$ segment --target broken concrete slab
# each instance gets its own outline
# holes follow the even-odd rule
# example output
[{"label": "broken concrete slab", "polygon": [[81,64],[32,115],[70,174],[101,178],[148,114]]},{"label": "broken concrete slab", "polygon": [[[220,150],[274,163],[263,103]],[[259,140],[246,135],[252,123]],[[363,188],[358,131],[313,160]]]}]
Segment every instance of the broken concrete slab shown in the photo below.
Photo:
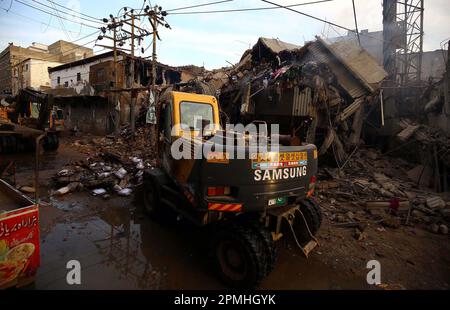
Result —
[{"label": "broken concrete slab", "polygon": [[435,196],[427,198],[426,203],[429,208],[433,209],[440,208],[444,208],[446,205],[445,201],[440,197],[438,196]]}]

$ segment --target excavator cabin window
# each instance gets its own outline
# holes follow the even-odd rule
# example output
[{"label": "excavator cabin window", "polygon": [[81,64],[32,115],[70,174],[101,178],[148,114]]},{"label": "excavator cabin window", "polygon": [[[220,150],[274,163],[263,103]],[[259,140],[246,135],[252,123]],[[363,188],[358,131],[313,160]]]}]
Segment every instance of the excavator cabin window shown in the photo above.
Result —
[{"label": "excavator cabin window", "polygon": [[214,124],[214,118],[213,109],[212,105],[205,103],[182,101],[180,104],[180,118],[181,124],[186,125],[192,130],[203,130],[206,125]]}]

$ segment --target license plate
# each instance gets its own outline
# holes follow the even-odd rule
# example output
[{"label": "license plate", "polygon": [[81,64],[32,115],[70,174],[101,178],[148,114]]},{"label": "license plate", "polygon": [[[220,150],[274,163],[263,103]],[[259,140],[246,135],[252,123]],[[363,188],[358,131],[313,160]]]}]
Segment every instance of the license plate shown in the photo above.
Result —
[{"label": "license plate", "polygon": [[284,205],[286,202],[286,198],[284,197],[279,197],[281,198],[276,198],[268,200],[268,206],[279,205]]},{"label": "license plate", "polygon": [[307,164],[307,152],[295,152],[273,153],[260,153],[251,155],[253,169],[270,169],[287,167],[306,166]]}]

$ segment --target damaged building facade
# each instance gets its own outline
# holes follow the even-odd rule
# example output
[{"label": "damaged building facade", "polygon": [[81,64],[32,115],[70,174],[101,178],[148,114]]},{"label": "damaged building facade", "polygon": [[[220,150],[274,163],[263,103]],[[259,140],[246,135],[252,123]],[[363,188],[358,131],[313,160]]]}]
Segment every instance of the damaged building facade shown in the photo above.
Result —
[{"label": "damaged building facade", "polygon": [[46,45],[34,42],[31,46],[24,48],[10,43],[0,54],[0,94],[10,94],[15,95],[19,89],[27,87],[32,87],[39,91],[41,86],[48,87],[48,73],[46,74],[47,69],[55,66],[89,57],[93,55],[93,50],[67,41],[60,40],[50,45]]},{"label": "damaged building facade", "polygon": [[[119,110],[119,126],[125,125],[130,122],[131,114],[131,89],[135,89],[137,100],[136,116],[140,113],[142,105],[147,105],[148,97],[148,86],[151,82],[152,63],[145,59],[119,52],[117,56],[117,82],[116,77],[113,51],[54,67],[49,69],[51,84],[51,89],[47,91],[53,95],[64,112],[67,129],[78,130],[95,134],[106,134],[114,131],[116,124],[116,110]],[[181,74],[177,69],[158,63],[156,83],[162,85],[178,83],[181,79]],[[131,64],[134,63],[134,83],[130,87]],[[117,94],[118,106],[115,105],[115,98]]]}]

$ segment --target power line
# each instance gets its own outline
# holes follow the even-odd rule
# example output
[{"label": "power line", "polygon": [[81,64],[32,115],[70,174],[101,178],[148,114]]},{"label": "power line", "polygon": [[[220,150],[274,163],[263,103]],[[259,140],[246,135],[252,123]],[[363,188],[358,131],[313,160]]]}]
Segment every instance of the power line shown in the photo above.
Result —
[{"label": "power line", "polygon": [[174,11],[187,9],[199,7],[208,6],[223,3],[230,2],[234,0],[222,0],[224,1],[219,1],[203,4],[189,6],[177,8],[173,9],[165,10],[166,12],[170,12]]},{"label": "power line", "polygon": [[[32,18],[28,16],[23,15],[14,11],[10,9],[8,10],[4,8],[0,8],[1,9],[5,11],[6,13],[15,15],[20,17],[29,21],[33,21],[33,22],[41,24],[45,24],[49,27],[59,30],[61,30],[61,28],[59,27],[53,26],[43,21]],[[68,30],[68,32],[75,34],[80,34],[87,35],[84,33],[80,33]],[[96,31],[95,33],[97,33]]]},{"label": "power line", "polygon": [[[36,0],[31,0],[34,2],[42,6],[52,9],[58,14],[58,12],[70,16],[68,12],[65,12],[60,10],[55,7],[57,5],[53,1],[47,0],[49,2],[54,6],[50,6],[45,4],[41,2]],[[94,23],[102,24],[103,23],[98,20],[94,20],[85,18],[86,17],[79,16],[75,16],[73,17],[79,18],[83,20],[88,21]]]},{"label": "power line", "polygon": [[[232,9],[222,10],[204,11],[182,12],[169,13],[170,12],[166,11],[169,15],[182,15],[199,14],[220,13],[238,12],[253,11],[257,11],[268,10],[279,9],[283,7],[279,7],[275,6],[276,7],[258,7],[254,8]],[[320,3],[334,1],[332,0],[317,0],[319,1],[314,1],[296,4],[289,5],[285,6],[287,8],[307,5]]]},{"label": "power line", "polygon": [[291,7],[287,6],[280,5],[266,0],[261,0],[261,1],[266,3],[271,4],[280,8],[283,8],[297,13],[305,16],[322,22],[344,29],[348,31],[355,32],[355,30],[347,28],[347,27],[339,25],[335,23],[331,22],[325,20],[306,13],[301,12],[293,9]]},{"label": "power line", "polygon": [[352,2],[354,18],[355,25],[357,37],[359,45],[361,48],[361,43],[359,33],[358,25],[357,20],[357,16],[356,11],[355,4],[354,0],[352,0]]},{"label": "power line", "polygon": [[[54,8],[55,12],[58,17],[58,20],[61,26],[61,28],[64,33],[69,40],[71,39],[70,36],[67,31],[64,24],[63,20],[61,18],[58,13],[58,9],[57,11],[56,8]],[[32,0],[36,2],[38,1]]]},{"label": "power line", "polygon": [[[266,3],[274,5],[278,7],[279,8],[283,8],[294,12],[305,16],[311,18],[328,24],[334,26],[348,31],[349,32],[355,33],[357,32],[353,29],[348,28],[344,26],[325,20],[309,14],[292,9],[290,6],[285,6],[281,5],[265,0],[260,0]],[[367,34],[359,34],[362,36],[370,37],[370,38],[382,41],[385,41],[369,35]]]},{"label": "power line", "polygon": [[76,11],[72,9],[62,5],[54,1],[49,0],[45,0],[49,2],[50,2],[59,7],[63,8],[67,10],[79,14],[77,15],[81,15],[87,17],[96,21],[101,21],[101,19],[99,18],[94,17],[90,15],[80,12]]},{"label": "power line", "polygon": [[[59,17],[52,13],[42,9],[29,4],[21,1],[19,0],[13,0],[15,1],[29,7],[47,14],[52,16],[57,17]],[[95,29],[97,29],[99,28],[88,24],[87,24],[69,19],[65,17],[61,17],[61,18],[73,23],[75,23],[88,27]]]}]

